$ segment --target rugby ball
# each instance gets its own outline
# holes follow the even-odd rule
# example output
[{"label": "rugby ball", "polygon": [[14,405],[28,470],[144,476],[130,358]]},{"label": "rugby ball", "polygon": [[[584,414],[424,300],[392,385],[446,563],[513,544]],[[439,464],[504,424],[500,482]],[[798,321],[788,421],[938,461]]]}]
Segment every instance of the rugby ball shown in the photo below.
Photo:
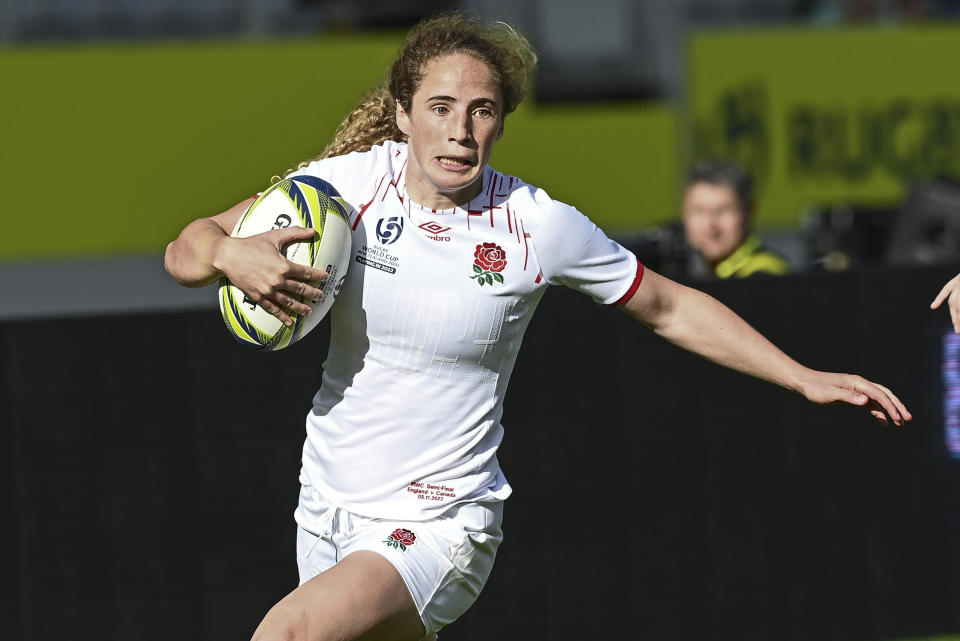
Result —
[{"label": "rugby ball", "polygon": [[285,249],[286,258],[293,262],[320,268],[329,273],[329,279],[321,285],[324,296],[320,302],[298,299],[311,306],[313,311],[306,316],[291,314],[292,326],[286,326],[226,279],[221,277],[218,295],[221,313],[228,332],[239,342],[257,349],[270,351],[279,350],[297,341],[313,329],[327,314],[338,295],[348,269],[351,247],[350,208],[333,186],[321,179],[311,176],[295,176],[275,183],[258,197],[241,217],[231,235],[241,238],[291,226],[316,229],[313,240],[290,243]]}]

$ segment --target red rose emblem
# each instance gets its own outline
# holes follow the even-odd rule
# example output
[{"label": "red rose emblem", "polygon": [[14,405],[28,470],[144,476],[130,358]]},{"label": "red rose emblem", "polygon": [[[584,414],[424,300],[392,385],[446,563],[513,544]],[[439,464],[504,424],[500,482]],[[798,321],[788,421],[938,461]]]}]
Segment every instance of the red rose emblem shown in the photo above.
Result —
[{"label": "red rose emblem", "polygon": [[504,283],[504,278],[501,273],[506,266],[507,262],[505,252],[498,244],[491,242],[485,242],[476,246],[473,273],[470,278],[475,280],[480,286]]},{"label": "red rose emblem", "polygon": [[416,535],[411,531],[401,528],[393,531],[393,532],[384,542],[389,546],[400,549],[402,551],[406,551],[407,546],[413,545],[416,539]]},{"label": "red rose emblem", "polygon": [[403,545],[412,545],[416,539],[416,535],[411,531],[404,529],[396,529],[391,536]]},{"label": "red rose emblem", "polygon": [[475,264],[485,271],[496,272],[501,272],[505,267],[507,262],[504,250],[497,244],[490,242],[486,242],[476,246],[475,255]]}]

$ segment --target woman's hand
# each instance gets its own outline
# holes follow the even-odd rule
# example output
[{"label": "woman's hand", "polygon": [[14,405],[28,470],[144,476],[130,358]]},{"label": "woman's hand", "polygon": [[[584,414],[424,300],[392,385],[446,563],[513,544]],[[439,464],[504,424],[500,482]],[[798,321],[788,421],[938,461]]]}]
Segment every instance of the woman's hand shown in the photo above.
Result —
[{"label": "woman's hand", "polygon": [[315,230],[309,228],[287,227],[244,238],[224,237],[216,242],[213,255],[213,265],[253,301],[288,326],[292,324],[290,314],[307,315],[313,309],[299,299],[319,301],[324,295],[316,285],[326,280],[329,275],[323,270],[295,263],[287,259],[283,252],[290,243],[309,240],[315,236]]},{"label": "woman's hand", "polygon": [[940,292],[931,304],[929,308],[934,309],[939,308],[943,301],[947,299],[949,310],[955,333],[960,334],[960,273],[944,285]]},{"label": "woman's hand", "polygon": [[890,421],[899,426],[912,419],[912,415],[890,389],[856,375],[824,372],[810,370],[808,374],[801,379],[798,390],[810,401],[821,404],[846,403],[867,408],[876,419],[885,425]]}]

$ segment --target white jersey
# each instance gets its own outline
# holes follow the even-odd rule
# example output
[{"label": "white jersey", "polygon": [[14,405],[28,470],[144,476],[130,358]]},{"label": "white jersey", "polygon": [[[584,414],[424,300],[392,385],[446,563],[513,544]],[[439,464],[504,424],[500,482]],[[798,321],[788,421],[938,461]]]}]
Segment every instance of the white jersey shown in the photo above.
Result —
[{"label": "white jersey", "polygon": [[453,504],[466,501],[503,500],[511,491],[499,467],[496,452],[504,433],[500,421],[505,393],[526,326],[548,284],[564,284],[586,293],[600,303],[615,303],[632,295],[643,272],[634,255],[613,241],[574,208],[549,198],[545,192],[486,167],[481,194],[465,206],[443,211],[425,209],[412,202],[405,191],[406,144],[387,142],[368,151],[316,161],[295,173],[317,176],[331,183],[352,206],[353,250],[348,274],[332,311],[331,342],[320,388],[308,416],[300,479],[305,488],[296,516],[302,527],[319,532],[309,496],[316,491],[331,503],[355,513],[378,518],[417,520],[432,518]]}]

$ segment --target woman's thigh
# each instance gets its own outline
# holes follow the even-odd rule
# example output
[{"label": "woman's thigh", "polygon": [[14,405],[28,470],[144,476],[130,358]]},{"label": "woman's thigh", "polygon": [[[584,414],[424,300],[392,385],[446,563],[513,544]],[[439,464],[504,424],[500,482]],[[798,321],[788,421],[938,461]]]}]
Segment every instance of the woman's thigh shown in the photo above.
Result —
[{"label": "woman's thigh", "polygon": [[425,630],[416,606],[406,585],[398,572],[390,562],[375,552],[361,550],[346,556],[332,567],[302,584],[270,610],[254,634],[253,641],[417,641],[424,636]]}]

